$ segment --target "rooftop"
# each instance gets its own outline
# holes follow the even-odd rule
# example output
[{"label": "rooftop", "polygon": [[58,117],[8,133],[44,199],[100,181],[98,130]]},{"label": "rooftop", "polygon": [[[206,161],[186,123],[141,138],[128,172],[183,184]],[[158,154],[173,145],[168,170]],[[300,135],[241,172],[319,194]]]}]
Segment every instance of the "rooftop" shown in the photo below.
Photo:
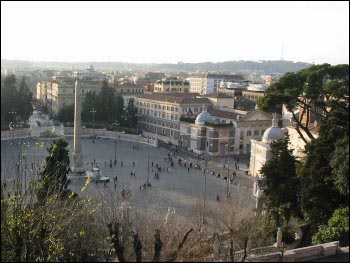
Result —
[{"label": "rooftop", "polygon": [[[237,115],[239,115],[239,114],[232,112],[220,110],[216,109],[211,107],[212,108],[208,108],[208,112],[213,116],[215,117],[219,117],[229,119],[237,119]],[[241,114],[240,116],[242,116]]]},{"label": "rooftop", "polygon": [[217,92],[216,93],[206,94],[208,95],[203,95],[203,97],[212,98],[234,98],[234,97],[225,93],[221,93]]},{"label": "rooftop", "polygon": [[193,103],[197,104],[202,104],[204,103],[211,106],[211,102],[206,98],[198,98],[196,97],[200,95],[197,93],[154,93],[150,94],[143,94],[138,96],[138,98],[143,99],[145,99],[157,101],[162,101],[174,103],[185,104],[191,104]]}]

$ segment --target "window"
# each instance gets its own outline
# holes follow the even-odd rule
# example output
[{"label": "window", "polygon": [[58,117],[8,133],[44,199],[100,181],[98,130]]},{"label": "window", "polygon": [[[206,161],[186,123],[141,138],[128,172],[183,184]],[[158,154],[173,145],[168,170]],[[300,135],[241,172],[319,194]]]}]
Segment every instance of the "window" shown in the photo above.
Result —
[{"label": "window", "polygon": [[170,109],[170,107],[168,105],[167,108],[168,112]]},{"label": "window", "polygon": [[251,131],[249,129],[247,132],[247,136],[251,136]]},{"label": "window", "polygon": [[165,113],[162,113],[162,118],[165,118]]},{"label": "window", "polygon": [[243,137],[244,136],[244,132],[242,131],[240,131],[240,137]]},{"label": "window", "polygon": [[259,130],[254,130],[254,136],[260,135],[259,134]]}]

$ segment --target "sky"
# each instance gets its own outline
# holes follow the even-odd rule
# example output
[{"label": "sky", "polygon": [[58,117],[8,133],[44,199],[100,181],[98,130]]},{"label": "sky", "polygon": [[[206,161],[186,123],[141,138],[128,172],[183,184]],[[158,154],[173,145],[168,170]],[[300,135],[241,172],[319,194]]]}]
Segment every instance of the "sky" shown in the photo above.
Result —
[{"label": "sky", "polygon": [[236,60],[280,60],[283,52],[283,59],[296,62],[341,64],[349,62],[349,2],[225,2],[166,2],[28,2],[13,2],[1,1],[1,58],[38,61],[83,62],[101,62],[106,61],[140,63],[175,63],[179,62],[192,63],[212,61],[217,62]]}]

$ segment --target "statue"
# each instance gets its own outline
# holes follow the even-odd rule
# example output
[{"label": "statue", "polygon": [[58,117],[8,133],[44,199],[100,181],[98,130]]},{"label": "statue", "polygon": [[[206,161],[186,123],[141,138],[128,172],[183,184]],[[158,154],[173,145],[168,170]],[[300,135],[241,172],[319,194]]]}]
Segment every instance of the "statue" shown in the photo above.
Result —
[{"label": "statue", "polygon": [[277,236],[277,242],[276,247],[278,248],[282,247],[282,231],[280,227],[278,227]]}]

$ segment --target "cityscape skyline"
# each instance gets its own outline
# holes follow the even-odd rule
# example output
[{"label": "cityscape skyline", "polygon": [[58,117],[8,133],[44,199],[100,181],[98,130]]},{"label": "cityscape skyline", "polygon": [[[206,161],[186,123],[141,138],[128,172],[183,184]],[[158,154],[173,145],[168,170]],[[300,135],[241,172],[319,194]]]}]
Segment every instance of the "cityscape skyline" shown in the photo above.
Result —
[{"label": "cityscape skyline", "polygon": [[299,3],[251,2],[203,2],[199,4],[194,2],[117,2],[100,3],[89,2],[82,5],[75,2],[67,3],[9,2],[1,2],[2,59],[34,61],[71,62],[108,62],[145,63],[189,63],[235,61],[244,60],[254,61],[265,60],[282,60],[312,63],[349,64],[349,2],[303,2]]}]

